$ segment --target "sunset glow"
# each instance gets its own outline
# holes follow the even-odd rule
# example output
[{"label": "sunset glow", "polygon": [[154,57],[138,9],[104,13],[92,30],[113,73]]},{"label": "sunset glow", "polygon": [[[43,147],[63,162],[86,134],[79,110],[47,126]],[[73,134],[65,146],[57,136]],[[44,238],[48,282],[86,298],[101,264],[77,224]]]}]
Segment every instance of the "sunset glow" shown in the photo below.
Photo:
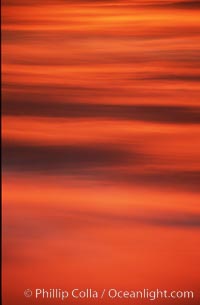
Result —
[{"label": "sunset glow", "polygon": [[[195,292],[195,299],[164,300],[160,299],[152,302],[159,305],[197,305],[200,299],[200,245],[199,241],[200,217],[199,192],[200,164],[199,160],[200,152],[200,2],[185,0],[138,0],[134,1],[66,0],[2,0],[2,28],[3,164],[3,305],[48,304],[65,304],[60,300],[26,299],[23,294],[26,288],[34,289],[38,287],[67,289],[80,288],[106,289],[110,288],[127,289],[147,289],[191,290]],[[71,300],[66,304],[100,304],[104,305],[121,304],[153,304],[146,300],[106,300]]]}]

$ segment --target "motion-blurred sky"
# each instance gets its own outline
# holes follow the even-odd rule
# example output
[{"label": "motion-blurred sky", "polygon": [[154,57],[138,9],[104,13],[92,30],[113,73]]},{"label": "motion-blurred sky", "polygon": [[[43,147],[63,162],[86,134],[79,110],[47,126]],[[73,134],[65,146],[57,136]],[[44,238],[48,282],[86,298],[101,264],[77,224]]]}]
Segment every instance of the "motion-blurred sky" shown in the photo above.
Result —
[{"label": "motion-blurred sky", "polygon": [[[67,288],[85,287],[97,289],[119,287],[124,289],[153,288],[195,290],[199,298],[200,268],[199,262],[200,248],[198,243],[200,224],[199,189],[200,119],[200,1],[190,1],[146,0],[142,1],[36,0],[2,0],[3,70],[3,183],[4,305],[24,305],[28,303],[22,294],[25,288]],[[174,302],[174,304],[198,304],[196,300]],[[94,304],[94,301],[82,300],[80,304]],[[138,305],[147,304],[143,301],[137,301]],[[105,301],[101,304],[112,304]],[[61,304],[54,300],[53,304]],[[156,301],[160,305],[164,301]]]}]

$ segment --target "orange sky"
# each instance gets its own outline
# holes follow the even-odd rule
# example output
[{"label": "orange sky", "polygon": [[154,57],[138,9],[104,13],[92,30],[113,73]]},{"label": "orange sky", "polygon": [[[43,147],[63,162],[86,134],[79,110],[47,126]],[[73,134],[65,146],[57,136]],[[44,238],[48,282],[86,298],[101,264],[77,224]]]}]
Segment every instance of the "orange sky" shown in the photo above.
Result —
[{"label": "orange sky", "polygon": [[[3,294],[4,305],[47,304],[60,304],[59,299],[51,302],[24,299],[23,292],[26,288],[57,288],[92,287],[96,289],[117,287],[123,289],[179,289],[194,290],[197,297],[193,300],[177,300],[174,304],[196,305],[199,299],[200,267],[199,262],[200,248],[198,244],[200,224],[199,189],[200,92],[199,88],[200,74],[199,54],[200,50],[200,1],[166,0],[123,1],[55,0],[42,1],[38,0],[3,0],[2,7],[3,135]],[[156,300],[155,304],[172,305],[168,300]],[[106,299],[98,303],[105,305],[116,304]],[[94,301],[79,301],[74,304],[95,304]],[[144,300],[137,300],[135,305],[149,304]],[[133,304],[126,300],[125,304]]]}]

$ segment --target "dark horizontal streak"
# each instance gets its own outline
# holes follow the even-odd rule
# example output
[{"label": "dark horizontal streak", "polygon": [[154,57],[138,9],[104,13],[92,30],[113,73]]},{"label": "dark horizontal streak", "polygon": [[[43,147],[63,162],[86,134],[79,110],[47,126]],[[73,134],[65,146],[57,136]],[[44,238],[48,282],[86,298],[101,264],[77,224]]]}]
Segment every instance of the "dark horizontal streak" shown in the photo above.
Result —
[{"label": "dark horizontal streak", "polygon": [[145,80],[150,81],[148,80],[157,81],[172,81],[195,82],[200,82],[200,75],[185,75],[171,74],[161,75],[163,74],[159,74],[154,76],[149,76],[141,78],[139,77],[132,80]]},{"label": "dark horizontal streak", "polygon": [[[90,54],[83,54],[79,57],[73,58],[69,58],[64,55],[50,56],[46,55],[27,56],[23,54],[18,57],[11,57],[6,60],[5,64],[19,65],[24,66],[32,66],[40,68],[43,67],[61,67],[61,66],[66,68],[71,67],[82,66],[87,65],[88,67],[101,64],[107,66],[106,69],[109,70],[109,66],[113,65],[117,66],[115,67],[129,64],[133,64],[136,66],[146,63],[161,65],[164,63],[169,62],[169,64],[175,63],[177,65],[183,63],[185,67],[189,66],[195,70],[200,68],[199,57],[198,51],[194,50],[190,52],[185,52],[182,55],[181,52],[168,50],[164,52],[157,51],[140,54],[139,53],[123,52],[117,54],[113,54],[103,53],[103,56],[100,56],[94,53],[89,55]],[[167,74],[163,75],[158,73],[154,75],[153,73],[148,76],[150,77],[142,78],[140,77],[140,73],[136,73],[134,79],[139,81],[144,80],[178,81],[182,81],[193,82],[200,81],[200,74]],[[122,78],[124,73],[121,73]],[[150,39],[150,36],[147,37]]]},{"label": "dark horizontal streak", "polygon": [[182,213],[178,214],[166,211],[165,213],[161,212],[152,212],[148,211],[148,216],[144,215],[136,214],[119,214],[88,211],[89,212],[81,211],[73,211],[69,212],[70,217],[72,215],[76,218],[83,219],[87,220],[87,223],[92,223],[99,224],[104,223],[115,224],[115,223],[123,225],[132,225],[140,223],[143,224],[148,225],[172,227],[200,227],[200,215],[196,214],[188,213],[184,214]]},{"label": "dark horizontal streak", "polygon": [[77,173],[88,170],[92,168],[105,167],[120,164],[125,164],[130,160],[130,156],[134,157],[135,162],[140,162],[141,156],[136,153],[132,155],[124,150],[114,146],[110,147],[101,145],[75,146],[65,145],[67,146],[35,146],[18,143],[5,142],[3,145],[3,167],[7,170],[11,170],[51,172],[61,173],[62,174]]},{"label": "dark horizontal streak", "polygon": [[[19,43],[19,42],[23,44],[33,42],[39,45],[44,45],[44,43],[50,41],[57,44],[61,45],[77,41],[81,42],[84,41],[97,40],[95,39],[107,41],[112,40],[123,41],[133,39],[137,41],[147,42],[151,40],[160,40],[176,38],[186,38],[190,40],[198,37],[200,30],[196,26],[190,27],[185,27],[181,26],[179,27],[168,26],[164,27],[159,27],[159,32],[157,28],[152,28],[143,33],[136,31],[127,31],[121,32],[119,31],[116,35],[116,31],[109,31],[105,32],[104,30],[91,31],[83,31],[67,29],[66,30],[58,29],[54,29],[53,31],[47,30],[37,30],[31,31],[25,28],[19,30],[11,29],[2,29],[2,39],[4,44]],[[184,52],[187,51],[184,47]]]},{"label": "dark horizontal streak", "polygon": [[[116,145],[103,145],[61,146],[35,146],[17,142],[13,143],[6,141],[3,145],[3,170],[11,172],[28,172],[44,174],[55,174],[63,177],[72,176],[107,183],[111,182],[119,185],[123,184],[137,186],[139,185],[156,188],[166,188],[170,190],[189,190],[199,192],[200,171],[196,170],[194,171],[174,170],[166,170],[160,169],[139,172],[136,166],[151,164],[151,168],[157,161],[152,156],[136,151],[129,151],[127,147],[122,148]],[[127,169],[131,165],[131,169]],[[119,165],[119,171],[117,169]]]},{"label": "dark horizontal streak", "polygon": [[46,0],[45,2],[41,2],[41,0],[28,0],[30,1],[22,0],[17,1],[15,0],[2,0],[2,4],[6,6],[15,6],[13,5],[22,6],[20,5],[30,6],[39,5],[37,6],[56,5],[70,5],[75,4],[73,5],[82,4],[86,5],[88,4],[92,5],[93,4],[101,4],[101,3],[105,4],[110,3],[110,4],[119,3],[122,1],[120,0],[79,0]]},{"label": "dark horizontal streak", "polygon": [[[200,215],[191,213],[177,213],[166,211],[148,211],[142,214],[138,213],[120,214],[109,212],[97,212],[92,210],[86,211],[81,209],[77,210],[61,209],[58,205],[48,209],[48,214],[42,207],[38,213],[35,211],[30,211],[30,206],[28,211],[26,211],[26,219],[21,220],[16,218],[15,224],[11,223],[6,227],[6,231],[9,231],[11,236],[17,236],[25,239],[26,235],[33,237],[31,238],[43,237],[47,235],[63,234],[71,231],[75,232],[86,229],[89,227],[94,227],[99,228],[103,226],[110,227],[117,226],[132,229],[134,226],[143,225],[173,228],[182,228],[186,229],[193,228],[200,228]],[[22,216],[24,213],[24,206],[21,212]]]},{"label": "dark horizontal streak", "polygon": [[199,185],[200,177],[200,171],[196,170],[195,171],[177,170],[165,170],[162,169],[158,170],[152,170],[148,172],[139,173],[134,171],[130,172],[122,172],[119,176],[115,175],[112,175],[112,173],[108,174],[108,179],[109,179],[118,183],[123,183],[131,185],[145,185],[149,187],[165,188],[170,190],[178,190],[176,189],[198,192],[200,191]]},{"label": "dark horizontal streak", "polygon": [[200,8],[200,4],[198,0],[194,1],[171,1],[160,3],[161,2],[156,3],[152,3],[151,4],[149,0],[146,1],[146,3],[141,3],[140,1],[130,0],[126,2],[124,2],[121,0],[109,0],[111,1],[105,0],[48,0],[44,2],[42,2],[39,0],[26,1],[24,0],[15,1],[11,0],[3,0],[2,3],[3,6],[35,6],[56,5],[72,5],[74,6],[79,5],[83,5],[94,6],[96,5],[104,7],[106,5],[107,8],[117,7],[122,8],[127,7],[137,9],[143,8],[174,9],[198,9]]},{"label": "dark horizontal streak", "polygon": [[179,2],[175,1],[171,3],[168,3],[164,5],[167,9],[167,7],[174,9],[172,8],[177,9],[175,8],[180,9],[200,9],[200,1],[198,0],[196,1],[183,1]]},{"label": "dark horizontal streak", "polygon": [[55,102],[57,103],[37,102],[30,101],[22,102],[7,101],[3,106],[3,115],[24,116],[33,116],[55,118],[53,117],[68,118],[95,118],[114,119],[129,120],[153,122],[160,123],[183,124],[195,124],[200,123],[200,107],[174,106],[143,105],[113,105],[99,104],[63,103]]},{"label": "dark horizontal streak", "polygon": [[84,216],[90,219],[96,223],[98,223],[98,220],[103,222],[107,221],[109,223],[114,223],[116,222],[120,224],[120,223],[124,225],[128,225],[136,223],[141,223],[145,224],[158,226],[175,227],[200,227],[200,215],[193,214],[189,213],[183,214],[181,213],[179,214],[167,212],[165,213],[151,213],[150,212],[148,216],[142,215],[134,215],[129,214],[129,215],[105,213],[89,212],[84,212],[80,213],[74,213],[74,216]]}]

